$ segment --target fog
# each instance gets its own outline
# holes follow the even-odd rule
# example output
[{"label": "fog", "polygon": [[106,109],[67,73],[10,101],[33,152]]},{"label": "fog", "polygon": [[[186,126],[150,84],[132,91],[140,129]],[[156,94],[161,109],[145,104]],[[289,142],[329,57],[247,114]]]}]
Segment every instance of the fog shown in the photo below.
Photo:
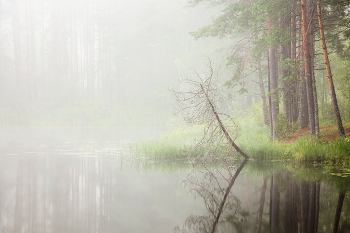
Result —
[{"label": "fog", "polygon": [[0,83],[0,120],[2,125],[21,126],[61,126],[78,127],[101,126],[140,126],[159,125],[170,126],[179,120],[173,116],[172,106],[173,98],[169,89],[177,85],[179,78],[186,76],[191,68],[202,70],[208,56],[218,67],[223,61],[224,49],[232,39],[206,39],[194,40],[188,33],[210,23],[213,17],[221,11],[221,7],[209,7],[205,4],[194,7],[190,6],[187,0],[176,1],[166,0],[64,0],[60,1],[46,0],[1,0],[0,5]]}]

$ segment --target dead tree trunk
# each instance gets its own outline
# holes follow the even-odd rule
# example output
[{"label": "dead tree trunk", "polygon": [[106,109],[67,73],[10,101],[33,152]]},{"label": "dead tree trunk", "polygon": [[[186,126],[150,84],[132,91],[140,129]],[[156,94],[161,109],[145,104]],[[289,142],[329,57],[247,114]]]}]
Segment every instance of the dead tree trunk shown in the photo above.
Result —
[{"label": "dead tree trunk", "polygon": [[[187,79],[183,80],[184,84],[186,84],[186,91],[178,91],[172,90],[177,103],[175,107],[177,114],[181,113],[186,122],[192,124],[205,124],[205,131],[203,137],[197,145],[196,147],[205,145],[204,146],[210,148],[209,144],[217,143],[216,148],[221,147],[219,144],[223,144],[222,139],[225,137],[230,147],[232,147],[246,159],[250,158],[235,144],[229,133],[232,127],[236,127],[232,119],[228,114],[218,113],[217,103],[223,99],[221,88],[218,87],[213,79],[217,78],[218,73],[214,71],[210,59],[209,60],[208,70],[205,78],[203,78],[194,70],[195,74],[199,80]],[[224,124],[220,117],[224,117],[233,124],[232,125]]]},{"label": "dead tree trunk", "polygon": [[219,116],[212,102],[209,97],[207,92],[205,90],[202,84],[200,84],[202,90],[205,95],[206,99],[210,106],[213,114],[214,114],[219,125],[227,140],[233,148],[242,155],[245,159],[249,159],[249,158],[234,142],[228,133]]},{"label": "dead tree trunk", "polygon": [[321,2],[319,1],[318,0],[317,5],[318,16],[320,31],[321,43],[324,56],[324,57],[326,68],[329,84],[330,89],[331,93],[333,106],[334,108],[335,116],[338,128],[338,132],[340,136],[344,136],[345,134],[344,128],[342,123],[341,116],[339,110],[335,91],[330,64],[328,56],[328,53],[325,41],[324,28],[322,14],[321,6]]}]

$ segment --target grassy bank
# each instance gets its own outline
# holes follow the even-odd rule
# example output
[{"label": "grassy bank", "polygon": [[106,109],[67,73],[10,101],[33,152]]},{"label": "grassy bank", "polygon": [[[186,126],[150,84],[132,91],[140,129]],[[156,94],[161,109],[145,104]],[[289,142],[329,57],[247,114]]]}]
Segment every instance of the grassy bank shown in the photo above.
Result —
[{"label": "grassy bank", "polygon": [[[348,137],[339,138],[337,132],[337,127],[328,125],[321,128],[321,137],[317,138],[309,136],[309,131],[306,129],[299,130],[293,133],[286,128],[287,123],[281,123],[281,140],[273,142],[270,138],[270,128],[264,124],[260,105],[254,105],[245,112],[239,112],[235,117],[235,122],[238,126],[236,144],[253,160],[266,161],[277,160],[291,160],[303,163],[326,163],[344,166],[350,165],[350,128],[349,124],[344,123]],[[176,129],[171,133],[163,136],[157,140],[149,140],[130,145],[130,150],[133,156],[140,157],[146,157],[152,159],[175,159],[193,157],[202,157],[209,153],[207,149],[202,151],[198,150],[191,150],[196,144],[203,134],[203,126],[189,126]],[[227,156],[227,152],[231,148],[224,148],[222,156]],[[289,127],[296,129],[296,124]],[[241,158],[238,154],[236,157]]]},{"label": "grassy bank", "polygon": [[[238,146],[249,155],[252,160],[294,160],[303,163],[311,163],[315,162],[322,163],[327,163],[343,165],[350,165],[350,139],[346,137],[334,139],[330,141],[324,138],[318,138],[307,136],[299,137],[295,142],[271,141],[269,134],[269,128],[264,125],[252,125],[242,126],[238,137],[235,142]],[[157,140],[149,140],[140,142],[130,145],[130,150],[135,157],[143,157],[151,159],[177,159],[186,158],[194,153],[198,156],[205,152],[190,150],[194,146],[198,138],[200,138],[203,132],[203,128],[199,126],[194,127],[184,127],[176,129],[170,134],[165,135]],[[222,155],[227,157],[227,154]]]},{"label": "grassy bank", "polygon": [[190,149],[195,143],[196,139],[198,139],[203,131],[203,128],[199,126],[195,127],[181,127],[174,130],[170,134],[166,134],[162,136],[158,139],[146,140],[131,144],[130,143],[129,150],[133,157],[142,157],[150,159],[180,159],[187,158]]}]

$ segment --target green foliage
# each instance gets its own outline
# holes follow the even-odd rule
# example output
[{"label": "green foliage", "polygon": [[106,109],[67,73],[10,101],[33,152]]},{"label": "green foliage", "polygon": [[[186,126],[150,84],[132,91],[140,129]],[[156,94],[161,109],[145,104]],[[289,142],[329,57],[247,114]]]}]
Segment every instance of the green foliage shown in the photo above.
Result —
[{"label": "green foliage", "polygon": [[327,142],[323,139],[309,136],[305,136],[303,137],[298,139],[298,141],[292,144],[288,145],[286,145],[287,149],[293,156],[297,161],[302,162],[311,162],[316,161],[320,162],[325,160],[327,157]]},{"label": "green foliage", "polygon": [[176,129],[170,134],[166,134],[162,136],[157,140],[146,140],[136,143],[130,144],[130,149],[131,155],[135,158],[140,157],[144,157],[150,159],[172,159],[187,158],[188,154],[188,149],[195,144],[196,138],[200,137],[202,132],[202,127],[200,126],[190,128],[188,127],[180,127]]},{"label": "green foliage", "polygon": [[350,165],[350,142],[349,138],[343,137],[338,138],[334,141],[328,142],[322,138],[318,138],[307,136],[303,136],[305,137],[300,138],[297,142],[287,146],[287,150],[291,153],[296,160],[302,162],[329,162],[335,164],[346,165]]},{"label": "green foliage", "polygon": [[[350,139],[344,137],[328,143],[325,139],[306,136],[299,138],[297,142],[289,144],[271,140],[268,126],[264,125],[262,109],[260,104],[255,104],[246,111],[238,114],[234,117],[239,129],[239,134],[235,141],[238,146],[247,154],[250,156],[251,160],[264,161],[280,161],[293,160],[302,163],[315,163],[313,162],[324,163],[329,162],[333,164],[350,165]],[[189,148],[196,144],[196,139],[201,138],[203,131],[202,126],[190,127],[182,127],[175,130],[170,134],[164,135],[158,140],[149,140],[129,145],[134,158],[141,157],[152,159],[182,159],[188,157]],[[296,129],[298,124],[291,124],[288,129],[284,124],[288,125],[284,116],[280,113],[279,120],[281,124],[281,129],[286,135]],[[191,151],[191,153],[196,153],[195,157],[203,155],[205,151]],[[227,156],[227,153],[223,153],[222,156]]]},{"label": "green foliage", "polygon": [[328,152],[328,156],[332,159],[341,164],[350,164],[350,139],[346,137],[339,137],[341,138],[337,138],[333,143],[332,141],[329,145]]},{"label": "green foliage", "polygon": [[279,113],[278,115],[278,119],[276,127],[275,126],[278,135],[280,139],[281,137],[282,139],[286,138],[289,135],[295,132],[298,128],[299,123],[298,122],[294,123],[288,121],[286,117],[283,113]]},{"label": "green foliage", "polygon": [[290,158],[290,154],[286,152],[283,144],[270,140],[269,130],[268,126],[254,125],[249,126],[245,126],[236,142],[245,153],[249,155],[252,159],[257,160],[284,160]]},{"label": "green foliage", "polygon": [[261,102],[253,105],[244,112],[239,113],[235,118],[240,129],[239,136],[236,141],[237,145],[247,154],[253,159],[258,160],[273,160],[288,159],[290,154],[285,153],[285,150],[283,149],[283,145],[270,139],[269,131],[269,127],[264,124],[264,120]]}]

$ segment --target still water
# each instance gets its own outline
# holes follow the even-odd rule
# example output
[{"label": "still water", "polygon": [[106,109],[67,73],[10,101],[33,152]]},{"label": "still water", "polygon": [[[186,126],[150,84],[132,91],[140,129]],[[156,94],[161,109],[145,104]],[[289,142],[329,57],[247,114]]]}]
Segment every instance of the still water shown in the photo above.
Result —
[{"label": "still water", "polygon": [[124,137],[107,136],[103,137],[95,132],[89,137],[87,131],[72,137],[72,133],[59,139],[46,132],[37,133],[29,132],[6,133],[1,134],[2,138],[0,162],[0,232],[31,232],[35,233],[48,232],[99,232],[103,233],[112,232],[160,232],[242,232],[246,233],[289,232],[326,232],[332,232],[337,207],[340,194],[345,194],[337,232],[350,232],[350,202],[347,194],[350,184],[348,178],[329,175],[330,171],[324,169],[299,167],[278,163],[256,164],[258,163],[228,160],[206,165],[201,164],[191,165],[186,161],[168,161],[158,162],[141,159],[131,159],[127,151],[129,139],[125,134]]}]

